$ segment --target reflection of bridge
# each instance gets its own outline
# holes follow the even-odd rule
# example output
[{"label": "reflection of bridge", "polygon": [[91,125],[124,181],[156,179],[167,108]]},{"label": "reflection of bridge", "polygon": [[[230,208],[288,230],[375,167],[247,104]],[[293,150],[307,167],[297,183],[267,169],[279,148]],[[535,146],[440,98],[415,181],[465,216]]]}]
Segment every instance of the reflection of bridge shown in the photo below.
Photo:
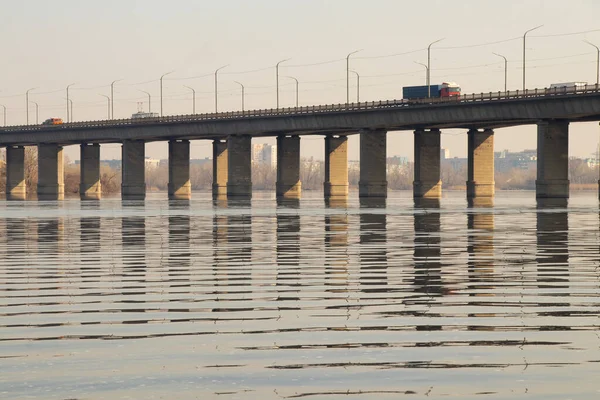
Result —
[{"label": "reflection of bridge", "polygon": [[441,197],[440,166],[440,129],[451,128],[468,129],[468,171],[467,193],[469,197],[489,197],[494,195],[493,136],[495,128],[528,124],[538,124],[538,164],[537,197],[568,198],[568,124],[572,121],[600,121],[600,89],[594,85],[581,88],[539,89],[524,91],[464,95],[459,98],[451,98],[387,101],[164,117],[141,120],[115,120],[72,123],[55,126],[38,125],[0,128],[0,146],[7,146],[7,192],[11,197],[22,198],[25,192],[24,167],[24,146],[38,145],[38,194],[43,197],[60,198],[64,190],[62,145],[81,144],[81,198],[100,197],[99,149],[100,143],[122,143],[122,197],[127,198],[143,198],[145,194],[144,172],[145,142],[169,140],[169,197],[190,197],[189,164],[190,140],[213,140],[213,194],[218,195],[249,197],[252,191],[250,154],[252,137],[276,136],[278,141],[277,194],[282,197],[298,197],[301,191],[300,172],[300,136],[314,134],[325,135],[325,195],[329,197],[348,196],[347,151],[347,135],[360,133],[361,165],[359,191],[361,197],[385,197],[387,192],[386,169],[386,133],[395,130],[415,130],[414,150],[415,162],[414,197]]}]

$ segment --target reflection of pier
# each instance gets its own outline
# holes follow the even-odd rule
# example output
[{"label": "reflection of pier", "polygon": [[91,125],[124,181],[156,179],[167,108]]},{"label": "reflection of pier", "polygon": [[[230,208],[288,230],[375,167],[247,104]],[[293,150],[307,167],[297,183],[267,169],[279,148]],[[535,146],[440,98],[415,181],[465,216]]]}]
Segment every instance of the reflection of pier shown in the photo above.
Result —
[{"label": "reflection of pier", "polygon": [[538,199],[537,204],[537,231],[536,229],[537,241],[538,287],[543,288],[567,288],[569,279],[568,225],[567,199]]},{"label": "reflection of pier", "polygon": [[[300,290],[298,289],[291,289],[292,286],[296,287],[300,286],[300,277],[301,273],[300,262],[300,216],[298,215],[299,203],[299,199],[284,199],[282,198],[277,200],[276,229],[276,241],[277,273],[276,282],[277,286],[285,287],[282,291],[287,292]],[[299,300],[297,296],[292,297],[288,295],[284,295],[286,299],[290,299]]]},{"label": "reflection of pier", "polygon": [[189,279],[191,251],[190,246],[190,217],[187,213],[190,207],[189,200],[181,199],[183,200],[169,200],[169,215],[168,219],[169,245],[169,254],[168,258],[169,280],[172,286],[181,286],[183,281],[188,282],[189,286]]},{"label": "reflection of pier", "polygon": [[385,209],[386,205],[386,198],[360,198],[361,211],[360,216],[360,278],[361,290],[364,292],[384,292],[388,290],[385,286],[387,283],[387,243],[386,222],[387,218]]},{"label": "reflection of pier", "polygon": [[325,241],[324,239],[326,285],[340,287],[329,291],[339,291],[346,292],[348,280],[348,228],[347,197],[340,197],[326,200],[325,229]]},{"label": "reflection of pier", "polygon": [[441,204],[438,199],[415,199],[414,222],[414,265],[415,269],[414,276],[414,281],[415,291],[429,295],[437,295],[442,294],[440,230],[441,226],[439,209]]},{"label": "reflection of pier", "polygon": [[[123,250],[122,254],[124,271],[124,277],[131,276],[141,276],[145,275],[146,269],[146,260],[145,256],[146,248],[146,218],[143,216],[131,215],[122,217],[122,244]],[[131,201],[123,205],[126,211],[130,211],[134,214],[136,208],[144,209],[144,201]]]}]

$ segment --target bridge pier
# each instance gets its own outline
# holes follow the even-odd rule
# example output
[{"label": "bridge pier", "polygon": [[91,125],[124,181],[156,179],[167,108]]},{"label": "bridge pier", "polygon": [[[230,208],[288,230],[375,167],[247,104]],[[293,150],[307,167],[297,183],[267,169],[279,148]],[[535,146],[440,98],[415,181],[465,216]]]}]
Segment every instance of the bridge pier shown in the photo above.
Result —
[{"label": "bridge pier", "polygon": [[84,143],[80,145],[80,197],[82,200],[89,199],[100,199],[101,195],[100,170],[100,145],[96,143],[89,145]]},{"label": "bridge pier", "polygon": [[25,165],[25,150],[23,146],[8,146],[6,149],[6,195],[7,199],[25,200],[26,196]]},{"label": "bridge pier", "polygon": [[348,145],[346,136],[325,136],[325,171],[324,194],[325,198],[336,197],[348,197],[348,164],[347,149]]},{"label": "bridge pier", "polygon": [[467,187],[467,198],[486,197],[493,197],[495,193],[494,168],[494,131],[490,129],[479,130],[475,129],[468,130],[468,179],[466,183]]},{"label": "bridge pier", "polygon": [[168,195],[169,199],[191,199],[190,169],[190,144],[189,140],[169,140],[169,172]]},{"label": "bridge pier", "polygon": [[228,164],[228,154],[227,141],[213,140],[213,181],[212,188],[213,198],[219,198],[227,195]]},{"label": "bridge pier", "polygon": [[122,143],[122,177],[121,194],[123,200],[144,200],[146,192],[145,175],[145,141],[127,140]]},{"label": "bridge pier", "polygon": [[360,132],[360,166],[359,197],[363,198],[370,197],[387,197],[386,148],[387,130],[364,130]]},{"label": "bridge pier", "polygon": [[228,176],[227,181],[227,197],[252,198],[252,186],[251,173],[252,169],[251,160],[251,136],[245,135],[239,136],[231,136],[228,138],[227,147],[228,156],[227,167]]},{"label": "bridge pier", "polygon": [[38,199],[43,200],[60,200],[64,198],[64,168],[63,147],[56,144],[40,144],[38,147],[38,180],[37,189]]},{"label": "bridge pier", "polygon": [[277,197],[284,198],[301,198],[300,166],[300,137],[296,135],[290,136],[281,135],[277,137],[277,172],[276,193]]},{"label": "bridge pier", "polygon": [[413,198],[441,198],[442,190],[442,183],[440,179],[440,129],[431,129],[429,130],[419,129],[414,132],[414,171],[413,194]]},{"label": "bridge pier", "polygon": [[565,120],[550,120],[538,122],[537,153],[537,165],[536,198],[569,198],[568,163],[568,130],[569,122]]}]

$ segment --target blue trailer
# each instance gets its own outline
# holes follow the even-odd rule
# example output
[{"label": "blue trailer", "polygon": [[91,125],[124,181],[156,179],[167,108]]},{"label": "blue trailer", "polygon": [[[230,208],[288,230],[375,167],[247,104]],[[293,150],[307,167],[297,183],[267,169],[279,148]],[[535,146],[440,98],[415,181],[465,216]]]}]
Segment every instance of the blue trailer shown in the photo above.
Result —
[{"label": "blue trailer", "polygon": [[421,86],[413,86],[403,87],[403,99],[414,99],[431,97],[435,98],[440,97],[440,93],[443,85],[430,85],[430,95],[429,97],[428,87],[425,85]]}]

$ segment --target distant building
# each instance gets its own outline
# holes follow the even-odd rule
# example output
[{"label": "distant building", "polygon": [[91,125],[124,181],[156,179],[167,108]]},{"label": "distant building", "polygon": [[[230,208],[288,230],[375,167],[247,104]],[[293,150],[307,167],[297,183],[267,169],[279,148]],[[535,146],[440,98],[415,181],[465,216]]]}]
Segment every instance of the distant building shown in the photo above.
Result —
[{"label": "distant building", "polygon": [[203,159],[190,159],[190,165],[201,165],[210,164],[212,163],[212,159],[207,157]]},{"label": "distant building", "polygon": [[111,160],[101,160],[100,162],[101,166],[104,165],[112,169],[119,170],[121,169],[122,164],[121,160],[113,159]]},{"label": "distant building", "polygon": [[272,167],[276,167],[277,163],[277,145],[261,144],[252,144],[251,160],[253,164],[266,164]]},{"label": "distant building", "polygon": [[147,157],[145,159],[145,167],[148,169],[155,169],[159,167],[161,163],[161,160],[157,159],[154,159]]},{"label": "distant building", "polygon": [[525,169],[535,168],[537,165],[537,150],[528,149],[520,152],[511,152],[507,150],[503,150],[499,152],[494,152],[495,164],[495,170],[499,172],[507,172],[514,168]]},{"label": "distant building", "polygon": [[389,165],[403,165],[408,164],[408,157],[404,156],[399,156],[395,155],[397,156],[388,157],[385,162]]}]

